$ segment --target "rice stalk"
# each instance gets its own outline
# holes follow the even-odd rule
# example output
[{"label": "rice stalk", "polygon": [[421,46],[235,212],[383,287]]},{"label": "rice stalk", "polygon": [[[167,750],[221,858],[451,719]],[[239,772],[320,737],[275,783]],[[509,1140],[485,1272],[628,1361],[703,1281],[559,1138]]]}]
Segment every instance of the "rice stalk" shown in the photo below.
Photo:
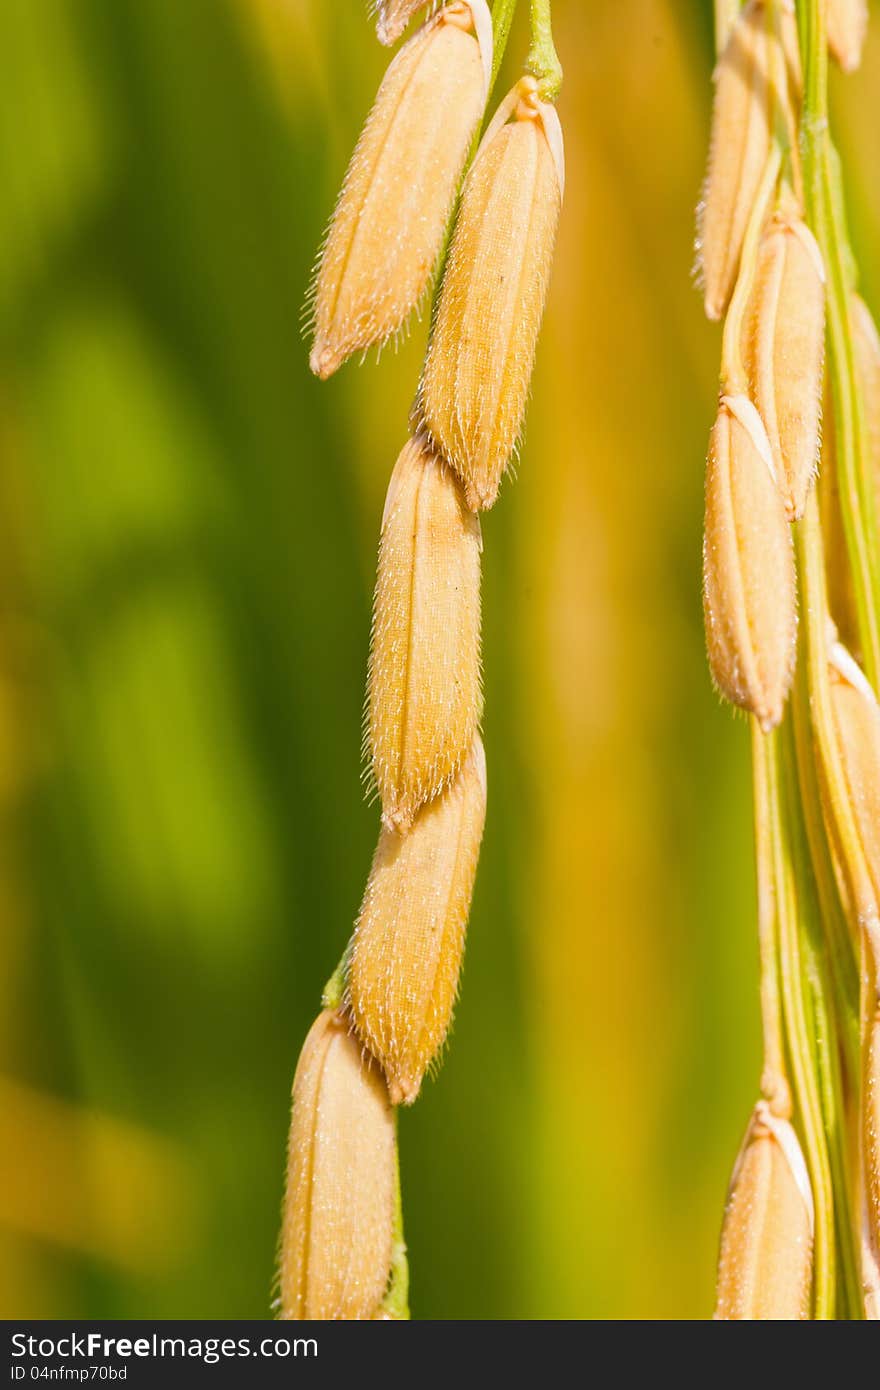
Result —
[{"label": "rice stalk", "polygon": [[[722,343],[721,404],[710,447],[706,523],[706,625],[710,664],[720,691],[752,714],[764,1046],[761,1093],[734,1176],[722,1236],[717,1317],[855,1319],[880,1316],[880,1118],[878,1114],[878,958],[880,954],[880,713],[876,697],[880,652],[875,424],[880,406],[877,340],[870,315],[856,292],[854,261],[847,240],[839,161],[831,144],[827,102],[828,45],[846,70],[855,67],[862,40],[863,7],[810,0],[752,0],[743,8],[717,4],[719,60],[707,195],[700,217],[706,310],[710,318],[727,311]],[[770,493],[781,509],[801,601],[796,657],[780,681],[780,631],[793,635],[794,585],[782,581]],[[826,412],[820,506],[814,482],[820,453],[820,402]],[[742,82],[730,79],[734,55]]]},{"label": "rice stalk", "polygon": [[[550,0],[531,0],[532,40],[526,75],[499,107],[478,151],[474,133],[503,58],[517,0],[495,0],[490,19],[485,0],[455,0],[430,17],[393,59],[351,164],[319,264],[312,369],[326,378],[352,353],[397,333],[442,268],[424,380],[430,382],[392,475],[382,521],[365,724],[369,776],[382,803],[382,829],[353,935],[323,995],[324,1010],[306,1041],[295,1079],[280,1259],[281,1317],[397,1320],[408,1317],[409,1283],[393,1107],[412,1103],[445,1044],[457,995],[486,807],[486,764],[480,739],[480,507],[490,504],[521,431],[562,198],[564,157],[561,128],[553,105],[562,77],[550,30]],[[379,0],[378,37],[391,42],[423,5],[411,0]],[[488,428],[489,449],[465,459],[452,429],[435,425],[468,415],[467,446],[479,451],[479,432]],[[470,353],[467,404],[457,392],[455,373],[429,371],[431,364],[462,368]],[[472,159],[444,268],[448,224],[469,152]],[[499,297],[480,295],[482,277],[511,280]]]}]

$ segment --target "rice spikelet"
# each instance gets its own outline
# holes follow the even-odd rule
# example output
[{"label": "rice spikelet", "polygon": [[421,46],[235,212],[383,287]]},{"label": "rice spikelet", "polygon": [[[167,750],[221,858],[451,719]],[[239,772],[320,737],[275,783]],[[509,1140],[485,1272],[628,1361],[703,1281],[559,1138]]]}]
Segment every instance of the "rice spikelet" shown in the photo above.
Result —
[{"label": "rice spikelet", "polygon": [[772,112],[770,69],[770,35],[762,2],[750,0],[733,24],[716,69],[709,160],[703,198],[698,211],[697,253],[706,314],[712,320],[719,320],[726,309],[737,275],[746,228],[770,151]]},{"label": "rice spikelet", "polygon": [[454,783],[442,795],[422,809],[406,837],[387,829],[381,833],[355,932],[349,965],[347,999],[358,1033],[383,1066],[393,1103],[415,1101],[425,1072],[441,1048],[450,1025],[456,995],[486,807],[485,757],[479,738]]},{"label": "rice spikelet", "polygon": [[747,398],[723,396],[711,435],[707,470],[703,564],[705,629],[710,667],[718,688],[727,699],[755,714],[765,732],[780,722],[793,674],[797,625],[795,572],[792,540],[780,493],[774,477],[769,444],[758,414]]},{"label": "rice spikelet", "polygon": [[812,1273],[813,1205],[807,1169],[794,1128],[785,1120],[774,1116],[762,1101],[756,1107],[734,1169],[722,1229],[715,1318],[721,1320],[801,1320],[809,1318]]},{"label": "rice spikelet", "polygon": [[398,459],[388,491],[381,538],[368,685],[368,739],[373,777],[381,799],[385,823],[406,830],[420,806],[438,793],[454,775],[470,749],[482,714],[480,667],[480,525],[477,517],[467,509],[458,478],[433,452],[421,436],[408,441]]},{"label": "rice spikelet", "polygon": [[[311,368],[321,379],[330,376],[350,354],[384,342],[400,330],[429,289],[470,142],[485,104],[488,61],[491,65],[491,25],[485,0],[455,0],[424,25],[398,53],[388,69],[349,166],[321,257],[314,292],[315,337],[310,359]],[[479,38],[474,28],[479,14]]]},{"label": "rice spikelet", "polygon": [[395,1126],[386,1086],[378,1068],[365,1058],[345,1019],[330,1009],[317,1018],[305,1041],[295,1075],[280,1258],[280,1317],[290,1320],[371,1320],[385,1292],[391,1264],[396,1162]]},{"label": "rice spikelet", "polygon": [[820,417],[824,352],[825,278],[821,253],[813,235],[801,218],[775,218],[760,242],[746,327],[744,357],[751,395],[766,428],[789,521],[803,515],[809,490],[816,475],[820,445]]},{"label": "rice spikelet", "polygon": [[[539,330],[547,295],[563,189],[561,133],[555,111],[537,99],[534,79],[524,79],[503,104],[486,137],[466,181],[425,365],[420,395],[421,416],[437,448],[461,476],[470,508],[489,508],[496,500],[500,481],[521,437]],[[503,123],[511,109],[515,119]]]}]

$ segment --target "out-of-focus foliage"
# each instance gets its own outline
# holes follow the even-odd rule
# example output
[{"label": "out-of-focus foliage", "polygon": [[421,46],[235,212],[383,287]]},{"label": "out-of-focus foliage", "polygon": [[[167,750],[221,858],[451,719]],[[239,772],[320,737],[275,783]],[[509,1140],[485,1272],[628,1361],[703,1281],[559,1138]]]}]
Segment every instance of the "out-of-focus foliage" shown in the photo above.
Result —
[{"label": "out-of-focus foliage", "polygon": [[[360,726],[374,556],[384,488],[404,432],[426,329],[399,351],[320,385],[310,378],[297,325],[313,258],[357,129],[387,60],[354,0],[5,0],[0,11],[0,1310],[5,1316],[264,1316],[270,1302],[289,1088],[297,1053],[356,912],[377,826],[359,787]],[[400,1127],[416,1317],[702,1317],[711,1307],[715,1241],[729,1166],[758,1081],[756,971],[745,729],[720,710],[704,676],[699,591],[702,458],[712,409],[717,341],[689,284],[692,210],[702,173],[711,63],[711,4],[557,0],[557,43],[566,65],[567,203],[521,473],[484,524],[486,727],[491,799],[461,1003],[447,1065]],[[838,110],[844,153],[861,167],[853,198],[861,264],[880,231],[880,162],[871,97],[880,76],[880,34]],[[526,52],[523,28],[511,43],[511,74]]]}]

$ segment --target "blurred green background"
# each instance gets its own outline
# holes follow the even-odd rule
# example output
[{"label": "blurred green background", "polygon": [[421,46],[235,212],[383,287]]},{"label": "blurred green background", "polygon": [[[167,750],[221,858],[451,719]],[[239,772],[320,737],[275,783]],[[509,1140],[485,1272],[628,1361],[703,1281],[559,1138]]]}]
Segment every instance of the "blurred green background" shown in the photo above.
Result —
[{"label": "blurred green background", "polygon": [[[355,0],[1,0],[0,30],[0,1313],[7,1317],[263,1317],[269,1310],[291,1077],[300,1045],[356,913],[378,823],[359,786],[361,716],[377,533],[386,483],[402,439],[426,334],[321,386],[310,377],[297,326],[313,259],[355,136],[387,61]],[[712,57],[710,0],[556,0],[569,178],[560,244],[519,477],[483,525],[489,817],[453,1044],[443,1071],[400,1125],[414,1317],[704,1317],[711,1311],[715,1246],[727,1178],[759,1076],[747,730],[718,707],[704,667],[699,585],[703,458],[720,344],[690,286],[692,216],[704,165]],[[879,38],[876,28],[860,75],[833,83],[866,296],[877,309],[880,278],[865,248],[880,245]],[[510,78],[523,61],[528,33],[519,26],[510,45]]]}]

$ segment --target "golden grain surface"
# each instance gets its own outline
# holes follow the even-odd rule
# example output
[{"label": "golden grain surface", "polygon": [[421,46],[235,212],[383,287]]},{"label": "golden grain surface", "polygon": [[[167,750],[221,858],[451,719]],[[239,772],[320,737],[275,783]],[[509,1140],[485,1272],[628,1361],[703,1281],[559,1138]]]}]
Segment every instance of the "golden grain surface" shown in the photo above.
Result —
[{"label": "golden grain surface", "polygon": [[456,470],[464,483],[469,506],[475,510],[493,505],[502,478],[521,437],[538,336],[548,290],[562,196],[557,166],[541,120],[528,115],[502,126],[482,148],[466,182],[424,370],[420,399],[424,422],[437,448]]},{"label": "golden grain surface", "polygon": [[280,1316],[285,1319],[372,1319],[384,1294],[391,1264],[396,1160],[394,1119],[382,1074],[366,1058],[346,1019],[327,1009],[316,1020],[304,1044],[295,1075],[280,1258]]},{"label": "golden grain surface", "polygon": [[[812,1214],[805,1195],[806,1169],[794,1130],[785,1120],[773,1119],[771,1130],[762,1118],[766,1108],[759,1106],[751,1123],[733,1175],[722,1229],[715,1318],[723,1320],[801,1320],[809,1317],[812,1264]],[[785,1135],[787,1153],[776,1134]],[[789,1153],[794,1155],[798,1173],[794,1171]]]},{"label": "golden grain surface", "polygon": [[454,783],[442,795],[422,809],[407,836],[386,828],[381,834],[355,930],[348,975],[347,1000],[359,1034],[385,1070],[393,1103],[411,1103],[416,1097],[426,1070],[437,1056],[450,1026],[457,990],[486,807],[486,771],[482,744],[478,740]]},{"label": "golden grain surface", "polygon": [[772,112],[770,77],[770,43],[763,4],[750,0],[733,25],[716,69],[708,171],[698,219],[698,257],[707,317],[719,320],[726,309],[737,276],[746,228],[770,150]]},{"label": "golden grain surface", "polygon": [[787,514],[791,521],[801,516],[818,467],[825,325],[825,285],[821,254],[811,232],[801,220],[773,222],[760,243],[745,331],[744,358],[751,396],[765,425]]},{"label": "golden grain surface", "polygon": [[314,294],[315,335],[310,360],[312,370],[323,379],[333,373],[350,354],[380,344],[402,329],[430,286],[467,151],[485,102],[485,75],[480,46],[473,32],[464,28],[460,9],[469,17],[469,7],[451,5],[422,27],[392,60],[353,155],[320,259]]},{"label": "golden grain surface", "polygon": [[706,482],[703,572],[705,629],[710,666],[716,684],[725,698],[755,714],[765,731],[775,726],[781,719],[793,672],[796,635],[796,586],[792,540],[779,490],[756,440],[756,432],[746,427],[755,411],[744,398],[723,398],[711,433]]},{"label": "golden grain surface", "polygon": [[420,806],[442,790],[468,754],[483,711],[480,671],[480,523],[467,507],[457,478],[420,437],[408,441],[398,459],[389,487],[380,545],[368,687],[367,731],[371,768],[387,824],[406,830]]}]

